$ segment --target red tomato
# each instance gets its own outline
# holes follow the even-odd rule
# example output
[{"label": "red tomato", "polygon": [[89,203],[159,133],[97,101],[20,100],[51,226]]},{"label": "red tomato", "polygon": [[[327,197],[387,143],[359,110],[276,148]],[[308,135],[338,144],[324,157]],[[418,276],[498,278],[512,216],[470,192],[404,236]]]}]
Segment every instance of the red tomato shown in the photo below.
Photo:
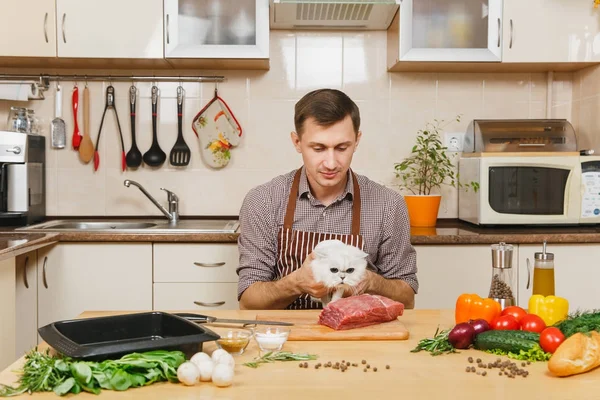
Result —
[{"label": "red tomato", "polygon": [[565,339],[564,335],[558,328],[554,327],[549,327],[540,332],[540,345],[545,352],[554,353],[558,347]]},{"label": "red tomato", "polygon": [[503,315],[505,316],[500,316],[496,318],[492,321],[491,326],[493,330],[519,330],[520,328],[519,322],[511,315]]},{"label": "red tomato", "polygon": [[541,333],[546,327],[546,325],[542,318],[537,315],[533,314],[528,314],[521,319],[520,324],[522,330],[533,332]]},{"label": "red tomato", "polygon": [[516,306],[510,306],[506,308],[501,312],[501,316],[508,315],[512,315],[519,323],[522,318],[528,314],[526,310],[520,307]]}]

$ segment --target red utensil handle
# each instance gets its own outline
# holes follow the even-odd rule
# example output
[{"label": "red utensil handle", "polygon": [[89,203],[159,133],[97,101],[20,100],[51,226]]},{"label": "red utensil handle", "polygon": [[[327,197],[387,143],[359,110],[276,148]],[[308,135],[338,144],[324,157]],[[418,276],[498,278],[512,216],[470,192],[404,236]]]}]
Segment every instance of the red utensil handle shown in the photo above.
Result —
[{"label": "red utensil handle", "polygon": [[82,136],[80,134],[78,126],[78,119],[77,117],[79,100],[78,93],[78,87],[74,87],[72,95],[72,104],[73,112],[74,128],[72,140],[73,149],[78,150],[80,145]]}]

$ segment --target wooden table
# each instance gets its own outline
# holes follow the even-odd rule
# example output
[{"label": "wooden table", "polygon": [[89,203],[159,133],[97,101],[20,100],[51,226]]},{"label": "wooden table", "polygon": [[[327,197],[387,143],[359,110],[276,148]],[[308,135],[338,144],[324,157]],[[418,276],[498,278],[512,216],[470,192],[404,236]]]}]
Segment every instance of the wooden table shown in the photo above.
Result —
[{"label": "wooden table", "polygon": [[[283,349],[296,352],[308,352],[319,355],[319,361],[308,362],[312,366],[307,369],[299,368],[297,362],[282,362],[262,365],[257,370],[240,365],[259,354],[255,342],[251,342],[245,354],[236,358],[234,385],[228,388],[217,388],[211,383],[201,383],[193,387],[174,384],[161,383],[138,389],[130,389],[124,392],[102,391],[101,398],[130,399],[308,399],[352,399],[371,400],[393,398],[424,399],[528,399],[587,399],[600,398],[600,368],[585,374],[564,378],[552,377],[547,371],[546,363],[533,363],[525,368],[530,372],[527,378],[519,376],[512,379],[498,375],[498,369],[489,370],[487,377],[465,372],[468,356],[491,362],[498,357],[474,350],[434,357],[427,353],[411,353],[419,339],[432,336],[438,326],[445,328],[453,325],[453,314],[451,310],[409,310],[401,318],[412,335],[408,341],[384,342],[287,342]],[[314,363],[343,360],[360,363],[364,358],[372,367],[378,367],[378,372],[369,371],[365,373],[362,368],[351,368],[345,372],[328,368],[314,369]],[[257,311],[212,311],[211,315],[226,318],[253,318]],[[0,383],[8,384],[15,381],[16,377],[11,371],[19,368],[23,362],[22,358],[0,374]],[[86,312],[81,317],[105,315],[112,313]],[[82,392],[74,397],[84,399],[98,397]],[[35,396],[58,399],[52,392]],[[210,343],[204,348],[208,353],[215,348],[215,343]],[[386,364],[391,365],[389,370],[384,369]]]}]

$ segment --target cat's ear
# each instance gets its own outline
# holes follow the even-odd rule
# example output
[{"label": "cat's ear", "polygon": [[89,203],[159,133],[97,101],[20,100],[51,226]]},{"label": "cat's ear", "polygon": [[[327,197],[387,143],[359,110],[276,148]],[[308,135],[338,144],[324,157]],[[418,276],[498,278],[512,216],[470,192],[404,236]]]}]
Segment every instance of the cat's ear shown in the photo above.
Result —
[{"label": "cat's ear", "polygon": [[367,258],[369,254],[357,248],[356,255],[355,253],[356,259],[365,259]]},{"label": "cat's ear", "polygon": [[336,250],[332,250],[339,247],[341,242],[338,240],[325,240],[318,243],[313,250],[317,258],[322,258],[330,256]]}]

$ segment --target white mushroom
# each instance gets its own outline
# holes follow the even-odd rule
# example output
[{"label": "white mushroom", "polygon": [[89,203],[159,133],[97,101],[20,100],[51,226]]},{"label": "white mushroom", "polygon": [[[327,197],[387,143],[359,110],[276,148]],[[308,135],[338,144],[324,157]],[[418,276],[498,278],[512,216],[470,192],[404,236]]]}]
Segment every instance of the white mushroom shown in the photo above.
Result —
[{"label": "white mushroom", "polygon": [[215,363],[216,365],[221,364],[227,365],[231,367],[232,369],[235,365],[235,361],[232,355],[228,353],[226,353],[218,356],[216,361]]},{"label": "white mushroom", "polygon": [[212,355],[211,355],[213,363],[216,363],[218,358],[222,355],[225,354],[229,354],[226,350],[220,349],[215,349],[217,350],[213,351]]},{"label": "white mushroom", "polygon": [[226,387],[231,385],[233,381],[234,373],[233,368],[225,364],[217,364],[214,368],[212,378],[214,384],[219,387]]},{"label": "white mushroom", "polygon": [[177,372],[177,377],[180,382],[187,386],[191,386],[195,385],[198,381],[200,376],[200,372],[198,367],[193,362],[188,361],[183,363],[178,367]]},{"label": "white mushroom", "polygon": [[212,361],[213,360],[204,360],[206,361],[202,361],[197,365],[199,370],[199,380],[203,382],[207,382],[211,381],[213,373],[214,365]]},{"label": "white mushroom", "polygon": [[197,365],[198,366],[201,362],[206,361],[212,361],[212,358],[207,354],[203,352],[198,352],[191,357],[190,361]]}]

